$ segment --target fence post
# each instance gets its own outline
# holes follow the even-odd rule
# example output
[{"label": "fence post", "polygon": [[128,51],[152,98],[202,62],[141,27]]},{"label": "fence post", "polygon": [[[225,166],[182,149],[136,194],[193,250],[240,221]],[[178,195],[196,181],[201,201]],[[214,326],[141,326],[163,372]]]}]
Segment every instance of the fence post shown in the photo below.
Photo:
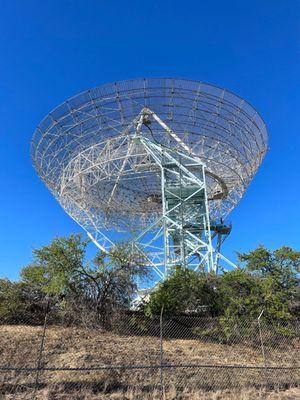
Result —
[{"label": "fence post", "polygon": [[164,360],[163,341],[163,316],[164,304],[161,309],[160,316],[160,383],[162,394],[162,399],[165,400],[165,391],[164,372]]},{"label": "fence post", "polygon": [[267,378],[267,365],[265,351],[263,339],[261,325],[260,321],[262,316],[264,312],[264,309],[263,309],[260,314],[257,320],[258,320],[258,324],[260,340],[262,354],[263,360],[264,368],[265,382]]},{"label": "fence post", "polygon": [[45,336],[46,332],[48,315],[50,306],[50,301],[51,300],[47,299],[45,315],[44,320],[43,328],[42,337],[39,350],[37,362],[37,370],[35,384],[35,391],[38,389],[40,373],[41,369],[42,361],[42,357],[44,349]]}]

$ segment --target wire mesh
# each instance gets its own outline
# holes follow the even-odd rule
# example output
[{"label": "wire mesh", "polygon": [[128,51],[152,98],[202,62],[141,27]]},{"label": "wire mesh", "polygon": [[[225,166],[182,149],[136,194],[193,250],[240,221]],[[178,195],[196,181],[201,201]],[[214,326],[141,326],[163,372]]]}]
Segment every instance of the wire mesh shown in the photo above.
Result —
[{"label": "wire mesh", "polygon": [[0,392],[5,399],[97,399],[101,398],[158,399],[172,398],[173,393],[204,393],[221,390],[244,390],[248,388],[295,387],[299,384],[300,372],[299,350],[300,346],[300,323],[296,320],[286,324],[266,320],[262,317],[260,321],[243,318],[233,326],[224,328],[219,319],[188,315],[181,315],[169,317],[162,314],[150,318],[139,312],[127,311],[119,311],[113,317],[113,323],[108,327],[100,323],[66,323],[64,318],[53,315],[53,311],[48,311],[43,319],[32,316],[14,324],[11,317],[0,316]]}]

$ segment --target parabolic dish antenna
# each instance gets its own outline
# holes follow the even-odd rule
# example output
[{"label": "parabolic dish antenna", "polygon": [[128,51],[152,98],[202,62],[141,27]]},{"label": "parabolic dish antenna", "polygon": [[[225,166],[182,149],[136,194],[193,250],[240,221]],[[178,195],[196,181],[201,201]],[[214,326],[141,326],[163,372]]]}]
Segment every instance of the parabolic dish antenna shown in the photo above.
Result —
[{"label": "parabolic dish antenna", "polygon": [[[117,240],[131,233],[134,243],[147,252],[149,263],[162,278],[173,265],[183,264],[195,267],[206,266],[210,270],[216,270],[221,255],[219,251],[220,243],[230,230],[223,220],[240,200],[264,158],[267,148],[267,131],[263,120],[249,103],[228,91],[202,82],[168,78],[152,78],[117,82],[91,89],[69,99],[49,113],[36,129],[32,140],[31,153],[34,166],[40,177],[68,214],[82,226],[97,245],[105,251]],[[218,237],[217,252],[212,245],[212,238]]]}]

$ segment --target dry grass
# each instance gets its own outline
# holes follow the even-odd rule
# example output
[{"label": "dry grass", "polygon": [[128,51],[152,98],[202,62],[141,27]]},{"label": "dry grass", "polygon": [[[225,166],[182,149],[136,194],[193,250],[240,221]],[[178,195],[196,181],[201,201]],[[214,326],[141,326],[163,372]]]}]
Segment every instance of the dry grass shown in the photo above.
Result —
[{"label": "dry grass", "polygon": [[[144,336],[123,336],[98,330],[52,326],[47,328],[44,355],[44,361],[48,367],[56,366],[65,367],[80,367],[119,364],[157,364],[160,346],[158,337]],[[206,342],[199,340],[174,339],[164,341],[165,362],[170,363],[212,364],[249,365],[262,365],[263,361],[260,347],[251,347],[241,344],[230,345]],[[0,348],[1,356],[0,365],[13,364],[19,366],[25,365],[30,366],[35,366],[42,334],[42,327],[14,325],[10,326],[0,326]],[[286,344],[283,348],[273,348],[268,355],[269,365],[293,365],[298,361],[297,349],[300,349],[299,341],[292,343],[289,349]]]},{"label": "dry grass", "polygon": [[[296,400],[300,399],[300,388],[295,388],[284,390],[274,390],[272,391],[247,389],[235,391],[225,390],[212,392],[183,390],[179,392],[175,389],[165,393],[165,399],[162,395],[161,391],[155,390],[150,393],[132,389],[124,392],[116,391],[113,393],[95,393],[82,388],[67,392],[61,388],[57,387],[52,389],[47,388],[36,391],[32,391],[25,393],[16,393],[3,395],[3,400],[110,400],[196,400]],[[2,399],[0,394],[0,399]]]},{"label": "dry grass", "polygon": [[[159,389],[160,371],[154,368],[137,370],[112,370],[75,372],[71,371],[45,372],[41,374],[40,381],[47,385],[40,387],[34,394],[35,373],[13,372],[2,373],[1,379],[3,383],[2,390],[5,395],[4,399],[87,400],[105,399],[126,400],[161,399],[161,393]],[[69,327],[58,327],[52,326],[47,328],[42,362],[45,367],[76,368],[85,368],[118,365],[158,365],[160,356],[160,345],[158,337],[140,336],[123,336],[98,330]],[[263,399],[267,400],[284,399],[300,399],[299,389],[290,389],[284,392],[264,391],[258,388],[267,381],[270,386],[279,388],[299,381],[299,370],[292,373],[280,371],[266,375],[262,370],[242,370],[235,368],[228,370],[203,368],[169,369],[165,370],[166,400],[204,399],[209,400],[230,400],[237,399],[246,400]],[[239,344],[229,345],[193,340],[172,339],[164,342],[165,362],[171,364],[182,364],[250,365],[255,366],[262,365],[261,349]],[[36,367],[42,331],[42,327],[24,326],[0,326],[0,366],[11,365],[19,367]],[[292,344],[291,348],[273,349],[269,354],[270,365],[294,365],[298,361],[298,342]],[[241,389],[237,392],[225,390],[228,388],[233,388],[238,382]],[[256,386],[258,389],[244,389],[249,385]]]}]

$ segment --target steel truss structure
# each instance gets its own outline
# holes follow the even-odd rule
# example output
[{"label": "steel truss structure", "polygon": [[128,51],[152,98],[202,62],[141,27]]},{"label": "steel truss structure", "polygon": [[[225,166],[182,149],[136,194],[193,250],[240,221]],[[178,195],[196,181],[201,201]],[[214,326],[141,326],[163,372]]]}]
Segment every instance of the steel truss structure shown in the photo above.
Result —
[{"label": "steel truss structure", "polygon": [[157,121],[165,131],[177,141],[183,149],[190,153],[185,144],[157,115],[148,108],[144,108],[139,116],[136,134],[132,139],[143,145],[146,151],[159,167],[161,175],[161,189],[162,215],[135,238],[133,243],[146,254],[149,264],[156,271],[160,278],[164,279],[176,266],[190,267],[196,270],[201,267],[210,272],[217,272],[220,257],[233,267],[236,266],[220,253],[220,234],[218,238],[218,252],[212,246],[212,242],[205,173],[205,164],[195,155],[191,156],[182,152],[169,149],[146,138],[141,133],[142,124],[147,126],[151,124],[151,118]]},{"label": "steel truss structure", "polygon": [[[34,165],[39,175],[69,215],[81,225],[99,248],[107,252],[115,241],[130,238],[147,252],[149,263],[162,279],[177,263],[195,268],[204,267],[216,271],[220,260],[225,259],[220,252],[221,243],[229,234],[231,227],[224,223],[224,219],[241,198],[260,165],[267,150],[267,131],[262,119],[252,106],[232,93],[205,83],[178,79],[163,78],[159,79],[140,79],[115,83],[86,91],[68,100],[51,112],[39,125],[32,140],[31,152]],[[212,239],[217,240],[213,250]]]}]

